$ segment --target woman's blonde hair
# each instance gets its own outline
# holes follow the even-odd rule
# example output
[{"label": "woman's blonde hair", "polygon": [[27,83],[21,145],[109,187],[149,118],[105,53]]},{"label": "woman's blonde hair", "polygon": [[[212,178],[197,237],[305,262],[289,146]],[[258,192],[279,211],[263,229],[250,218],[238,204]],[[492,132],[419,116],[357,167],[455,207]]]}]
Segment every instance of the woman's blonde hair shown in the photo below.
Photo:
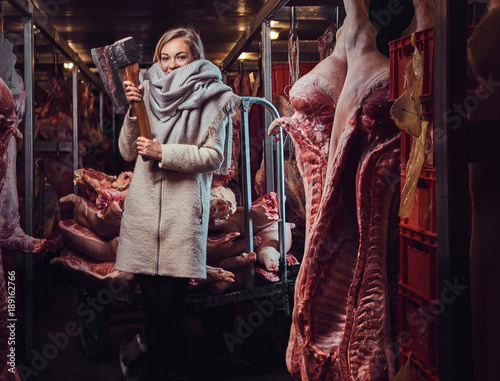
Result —
[{"label": "woman's blonde hair", "polygon": [[190,48],[193,55],[194,60],[205,59],[204,48],[201,39],[199,35],[194,29],[190,28],[185,28],[181,27],[179,28],[171,29],[164,33],[158,42],[155,51],[153,59],[154,62],[159,62],[161,55],[161,51],[165,44],[176,38],[182,38],[185,42]]}]

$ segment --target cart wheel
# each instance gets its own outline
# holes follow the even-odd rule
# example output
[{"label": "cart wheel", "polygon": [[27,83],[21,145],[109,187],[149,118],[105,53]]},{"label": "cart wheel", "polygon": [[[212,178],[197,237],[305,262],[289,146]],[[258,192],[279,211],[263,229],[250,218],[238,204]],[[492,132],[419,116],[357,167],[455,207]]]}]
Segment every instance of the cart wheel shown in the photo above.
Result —
[{"label": "cart wheel", "polygon": [[136,328],[132,328],[125,331],[122,335],[119,346],[119,365],[122,376],[125,381],[139,381],[144,368],[146,368],[145,359],[145,354],[147,350],[142,330]]},{"label": "cart wheel", "polygon": [[228,351],[227,345],[225,344],[224,337],[225,333],[234,333],[235,310],[234,305],[231,304],[199,310],[199,313],[201,326],[204,334],[212,345],[216,348],[224,352]]},{"label": "cart wheel", "polygon": [[107,352],[109,341],[108,331],[109,315],[109,310],[108,306],[101,306],[97,303],[97,308],[93,306],[89,300],[97,299],[87,294],[81,293],[78,299],[77,310],[77,320],[80,343],[83,354],[88,358],[95,361],[102,361]]}]

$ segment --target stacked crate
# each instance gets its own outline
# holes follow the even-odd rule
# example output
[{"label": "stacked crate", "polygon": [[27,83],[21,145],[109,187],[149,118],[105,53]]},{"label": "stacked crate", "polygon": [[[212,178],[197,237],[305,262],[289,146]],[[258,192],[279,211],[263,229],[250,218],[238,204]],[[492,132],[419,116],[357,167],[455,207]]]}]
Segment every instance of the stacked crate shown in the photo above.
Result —
[{"label": "stacked crate", "polygon": [[[290,72],[288,62],[283,64],[273,64],[272,67],[273,94],[282,95],[288,99],[291,87],[290,82]],[[302,77],[314,68],[319,62],[300,62],[299,65],[299,76]]]},{"label": "stacked crate", "polygon": [[[438,322],[440,309],[438,295],[437,246],[436,203],[436,184],[435,169],[433,165],[433,152],[429,152],[424,163],[418,180],[415,199],[409,218],[401,219],[400,226],[400,275],[398,296],[399,312],[399,323],[400,367],[406,362],[410,353],[413,376],[415,380],[439,380],[438,371]],[[429,136],[433,135],[434,116],[433,85],[433,28],[415,32],[414,41],[422,56],[423,67],[422,106],[422,117],[429,121]],[[404,77],[406,65],[411,61],[414,48],[411,42],[411,35],[390,42],[390,99],[395,100],[404,93]],[[406,181],[406,167],[414,137],[403,131],[401,135],[401,191]]]}]

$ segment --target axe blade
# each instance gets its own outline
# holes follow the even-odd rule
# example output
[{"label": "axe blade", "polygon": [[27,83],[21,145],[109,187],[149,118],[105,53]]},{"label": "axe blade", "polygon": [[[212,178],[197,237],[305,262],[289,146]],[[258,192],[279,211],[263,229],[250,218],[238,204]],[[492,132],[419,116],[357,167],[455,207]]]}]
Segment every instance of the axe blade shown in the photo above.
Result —
[{"label": "axe blade", "polygon": [[134,62],[138,62],[140,58],[136,45],[132,37],[127,37],[117,41],[113,45],[109,46],[110,49],[109,53],[114,65],[117,69],[124,66],[128,65]]},{"label": "axe blade", "polygon": [[110,46],[105,46],[103,47],[91,49],[91,54],[107,93],[115,106],[118,113],[123,113],[127,102],[121,79],[120,79],[117,68],[115,67],[110,54]]}]

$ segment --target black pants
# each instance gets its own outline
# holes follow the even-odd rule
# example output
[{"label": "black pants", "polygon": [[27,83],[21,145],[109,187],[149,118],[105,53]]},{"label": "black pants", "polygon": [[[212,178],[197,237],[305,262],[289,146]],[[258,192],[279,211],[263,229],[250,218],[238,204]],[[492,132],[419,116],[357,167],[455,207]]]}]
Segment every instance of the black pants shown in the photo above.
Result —
[{"label": "black pants", "polygon": [[153,276],[138,274],[137,279],[140,286],[143,303],[145,337],[152,368],[153,374],[170,374],[180,377],[187,377],[188,372],[191,346],[191,335],[190,326],[185,307],[185,300],[189,279],[164,276]]}]

